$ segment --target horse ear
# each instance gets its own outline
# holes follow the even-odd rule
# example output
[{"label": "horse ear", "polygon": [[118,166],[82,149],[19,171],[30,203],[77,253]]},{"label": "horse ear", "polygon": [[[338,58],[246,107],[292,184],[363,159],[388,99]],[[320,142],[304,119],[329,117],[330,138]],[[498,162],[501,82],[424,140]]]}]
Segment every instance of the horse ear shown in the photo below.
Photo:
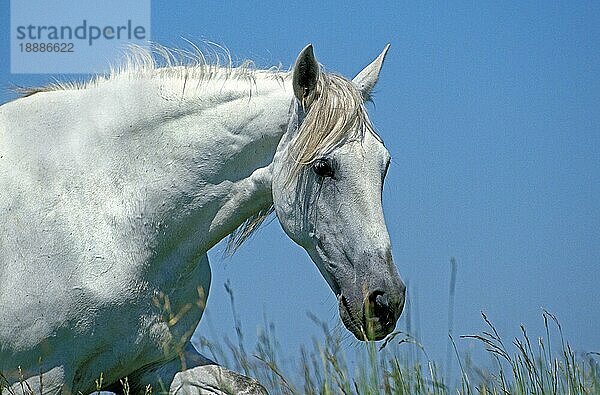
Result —
[{"label": "horse ear", "polygon": [[319,76],[319,65],[314,55],[312,44],[309,44],[302,50],[297,59],[293,71],[293,88],[295,96],[304,106],[308,97],[314,92]]},{"label": "horse ear", "polygon": [[371,92],[377,81],[386,55],[391,44],[387,44],[383,50],[375,60],[373,61],[360,72],[356,76],[352,81],[357,87],[360,91],[362,95],[364,100],[367,101],[371,98]]}]

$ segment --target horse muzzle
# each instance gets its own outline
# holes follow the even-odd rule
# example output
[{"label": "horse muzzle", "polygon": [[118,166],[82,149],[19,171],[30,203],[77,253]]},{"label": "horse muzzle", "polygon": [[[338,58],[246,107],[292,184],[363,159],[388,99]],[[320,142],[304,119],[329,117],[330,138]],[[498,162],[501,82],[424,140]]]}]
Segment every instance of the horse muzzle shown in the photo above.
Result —
[{"label": "horse muzzle", "polygon": [[340,317],[346,328],[360,341],[380,340],[384,338],[393,331],[404,307],[406,288],[401,281],[393,287],[386,287],[376,288],[363,294],[365,297],[348,298],[343,295],[343,293],[338,296]]}]

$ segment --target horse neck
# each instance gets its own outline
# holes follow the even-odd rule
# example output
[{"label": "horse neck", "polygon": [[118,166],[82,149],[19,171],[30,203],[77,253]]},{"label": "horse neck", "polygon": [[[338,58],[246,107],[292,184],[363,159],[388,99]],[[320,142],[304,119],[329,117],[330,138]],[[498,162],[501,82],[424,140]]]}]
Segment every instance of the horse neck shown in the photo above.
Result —
[{"label": "horse neck", "polygon": [[[206,251],[232,232],[248,218],[272,205],[270,166],[278,144],[287,127],[292,91],[286,74],[276,78],[271,74],[257,72],[254,81],[243,81],[218,77],[208,81],[185,81],[181,79],[152,81],[136,88],[136,103],[123,110],[128,114],[137,114],[126,122],[142,130],[146,137],[142,148],[135,136],[130,138],[131,157],[135,156],[134,167],[146,169],[137,172],[138,189],[146,192],[138,204],[143,209],[144,225],[151,224],[149,232],[142,228],[138,244],[150,245],[153,252],[149,259],[185,260]],[[145,163],[152,163],[151,170]]]}]

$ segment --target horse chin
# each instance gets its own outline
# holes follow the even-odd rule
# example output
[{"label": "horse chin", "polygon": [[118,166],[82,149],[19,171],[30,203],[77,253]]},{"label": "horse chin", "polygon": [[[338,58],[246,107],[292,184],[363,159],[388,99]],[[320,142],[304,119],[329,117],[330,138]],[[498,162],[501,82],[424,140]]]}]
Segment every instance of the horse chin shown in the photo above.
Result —
[{"label": "horse chin", "polygon": [[350,307],[346,298],[340,296],[338,297],[339,303],[339,314],[342,321],[347,330],[353,334],[357,340],[361,341],[365,341],[372,340],[365,331],[364,327],[361,323],[361,314],[356,314]]},{"label": "horse chin", "polygon": [[351,317],[348,312],[344,309],[345,310],[340,310],[340,317],[342,321],[347,330],[353,334],[357,340],[363,341],[368,340],[365,335],[362,327],[355,323],[355,322]]}]

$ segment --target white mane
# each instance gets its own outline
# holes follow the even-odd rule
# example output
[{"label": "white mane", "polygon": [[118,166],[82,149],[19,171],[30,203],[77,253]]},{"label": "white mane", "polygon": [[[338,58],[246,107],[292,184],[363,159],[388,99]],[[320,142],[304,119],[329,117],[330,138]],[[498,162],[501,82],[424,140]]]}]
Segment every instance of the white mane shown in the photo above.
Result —
[{"label": "white mane", "polygon": [[131,79],[155,78],[178,79],[185,81],[194,80],[197,84],[217,79],[244,81],[253,86],[259,73],[282,81],[289,74],[282,70],[282,64],[263,70],[256,69],[254,62],[250,60],[245,60],[238,63],[233,60],[230,53],[226,48],[214,43],[208,43],[203,51],[190,41],[193,50],[173,49],[154,43],[149,47],[130,45],[124,53],[123,58],[115,65],[111,65],[109,73],[93,75],[90,79],[79,81],[55,81],[47,85],[35,87],[19,87],[15,89],[23,98],[40,92],[67,90],[82,90],[122,78]]}]

